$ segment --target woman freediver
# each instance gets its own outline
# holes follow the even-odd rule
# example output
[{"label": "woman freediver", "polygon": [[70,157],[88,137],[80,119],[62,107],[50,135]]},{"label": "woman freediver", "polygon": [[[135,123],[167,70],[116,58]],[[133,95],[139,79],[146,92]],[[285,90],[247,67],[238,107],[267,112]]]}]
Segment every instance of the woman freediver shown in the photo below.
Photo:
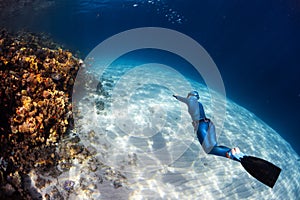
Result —
[{"label": "woman freediver", "polygon": [[188,111],[192,119],[192,123],[194,130],[197,134],[197,137],[203,149],[206,153],[229,158],[238,161],[245,155],[239,151],[238,147],[231,149],[225,146],[219,146],[217,143],[215,130],[213,122],[212,123],[210,119],[206,118],[205,112],[203,106],[199,101],[199,95],[197,91],[192,91],[188,93],[187,98],[176,95],[173,95],[176,99],[184,103],[188,106]]},{"label": "woman freediver", "polygon": [[203,106],[199,101],[199,95],[197,91],[192,91],[188,93],[187,98],[176,95],[173,95],[176,99],[184,103],[188,106],[188,111],[192,119],[192,123],[194,130],[197,134],[197,137],[204,151],[208,154],[210,154],[225,157],[240,162],[246,171],[258,180],[272,188],[275,184],[279,176],[281,169],[275,165],[263,159],[251,156],[248,156],[241,152],[238,147],[231,149],[225,146],[218,146],[216,138],[215,127],[211,120],[206,117]]}]

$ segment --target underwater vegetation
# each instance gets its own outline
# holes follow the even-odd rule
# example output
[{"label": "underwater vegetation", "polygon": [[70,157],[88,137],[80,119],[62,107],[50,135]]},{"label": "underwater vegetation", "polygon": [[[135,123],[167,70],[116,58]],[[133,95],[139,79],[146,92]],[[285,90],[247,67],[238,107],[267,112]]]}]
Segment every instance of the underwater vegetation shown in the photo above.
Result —
[{"label": "underwater vegetation", "polygon": [[23,32],[14,34],[10,33],[5,30],[0,30],[0,111],[1,115],[0,120],[0,146],[1,150],[0,155],[1,160],[0,165],[0,181],[1,187],[0,194],[5,194],[11,196],[15,193],[26,198],[26,191],[22,190],[21,178],[23,179],[22,174],[27,174],[33,168],[44,168],[57,164],[57,154],[55,150],[57,143],[67,130],[72,121],[72,113],[71,96],[72,88],[76,74],[82,62],[80,59],[75,58],[71,52],[62,49],[56,44],[52,42],[46,36]]},{"label": "underwater vegetation", "polygon": [[[0,150],[0,199],[73,199],[79,196],[86,199],[97,198],[101,195],[100,188],[105,190],[109,188],[118,189],[121,196],[127,179],[124,175],[99,161],[96,157],[97,151],[92,147],[83,145],[74,126],[73,114],[78,114],[72,107],[72,95],[75,78],[80,67],[84,67],[83,61],[69,51],[63,49],[44,34],[36,34],[25,32],[11,33],[4,29],[0,29]],[[95,133],[91,131],[91,136]]]}]

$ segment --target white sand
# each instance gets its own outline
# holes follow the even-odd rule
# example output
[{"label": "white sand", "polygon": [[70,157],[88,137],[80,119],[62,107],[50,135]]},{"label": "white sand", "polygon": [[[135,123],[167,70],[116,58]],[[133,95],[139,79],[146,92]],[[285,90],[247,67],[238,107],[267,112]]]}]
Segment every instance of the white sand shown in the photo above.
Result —
[{"label": "white sand", "polygon": [[[239,163],[223,158],[205,154],[196,138],[186,106],[174,99],[171,94],[178,93],[184,97],[190,89],[197,89],[200,94],[200,99],[204,106],[207,116],[216,119],[221,116],[214,115],[215,111],[211,106],[210,95],[206,87],[191,80],[186,80],[176,72],[164,66],[153,64],[142,66],[131,69],[126,66],[119,66],[113,69],[108,69],[104,74],[104,89],[109,93],[108,97],[90,91],[77,103],[81,116],[75,120],[76,127],[81,139],[86,146],[92,146],[97,149],[97,158],[102,162],[125,174],[128,179],[128,185],[121,190],[99,185],[99,191],[101,199],[269,199],[297,199],[300,194],[300,158],[283,138],[265,123],[247,110],[228,100],[224,126],[217,129],[218,135],[218,144],[230,147],[239,147],[244,153],[265,159],[282,168],[282,172],[275,186],[271,189],[256,180],[247,173]],[[105,102],[105,110],[98,110],[95,104],[96,99]],[[96,135],[89,135],[90,131],[94,131]]]}]

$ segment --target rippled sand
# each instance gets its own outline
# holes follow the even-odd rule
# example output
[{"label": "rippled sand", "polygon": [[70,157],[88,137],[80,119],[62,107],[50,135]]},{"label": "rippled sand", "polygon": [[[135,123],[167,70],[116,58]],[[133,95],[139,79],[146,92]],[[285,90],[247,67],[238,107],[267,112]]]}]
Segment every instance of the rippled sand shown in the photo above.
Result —
[{"label": "rippled sand", "polygon": [[[271,189],[256,180],[247,173],[239,163],[223,158],[205,154],[198,142],[192,128],[191,122],[186,107],[172,97],[174,93],[185,96],[187,92],[193,88],[199,91],[207,116],[213,118],[214,111],[211,107],[210,94],[206,87],[191,80],[187,80],[170,70],[158,70],[154,64],[152,67],[146,66],[129,70],[123,66],[118,69],[107,71],[103,78],[102,92],[91,92],[78,102],[80,114],[76,122],[80,137],[85,145],[90,145],[97,149],[97,159],[104,163],[125,174],[127,178],[126,186],[121,190],[99,185],[99,193],[103,200],[108,198],[117,199],[252,199],[296,199],[299,195],[300,158],[283,138],[271,128],[253,114],[227,99],[227,112],[223,128],[218,126],[218,144],[230,147],[239,147],[244,153],[265,159],[279,166],[282,172],[275,186]],[[101,101],[105,104],[99,109],[97,101]],[[89,135],[90,131],[95,131],[94,135]]]}]

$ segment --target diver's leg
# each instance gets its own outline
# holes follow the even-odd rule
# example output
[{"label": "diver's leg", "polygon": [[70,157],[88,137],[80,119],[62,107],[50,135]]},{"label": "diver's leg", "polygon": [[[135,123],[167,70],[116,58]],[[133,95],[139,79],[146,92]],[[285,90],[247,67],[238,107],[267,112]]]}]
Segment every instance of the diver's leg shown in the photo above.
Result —
[{"label": "diver's leg", "polygon": [[197,138],[198,138],[200,144],[202,145],[203,142],[207,134],[208,124],[209,123],[204,122],[200,122],[198,126],[197,134]]},{"label": "diver's leg", "polygon": [[214,146],[210,152],[208,153],[211,154],[219,156],[226,157],[227,157],[228,152],[231,150],[231,149],[225,146]]},{"label": "diver's leg", "polygon": [[205,122],[200,122],[198,127],[197,134],[198,139],[204,151],[209,154],[220,156],[232,159],[237,161],[241,160],[239,159],[245,155],[237,148],[235,148],[231,149],[225,146],[219,146],[217,145],[216,136],[215,130],[213,125],[210,126],[209,134],[211,135],[207,136],[207,131],[209,127],[209,123]]},{"label": "diver's leg", "polygon": [[236,161],[240,161],[240,160],[244,155],[244,154],[240,152],[239,148],[233,148],[231,149],[225,146],[214,146],[212,150],[208,153],[211,154],[224,157],[232,159]]}]

